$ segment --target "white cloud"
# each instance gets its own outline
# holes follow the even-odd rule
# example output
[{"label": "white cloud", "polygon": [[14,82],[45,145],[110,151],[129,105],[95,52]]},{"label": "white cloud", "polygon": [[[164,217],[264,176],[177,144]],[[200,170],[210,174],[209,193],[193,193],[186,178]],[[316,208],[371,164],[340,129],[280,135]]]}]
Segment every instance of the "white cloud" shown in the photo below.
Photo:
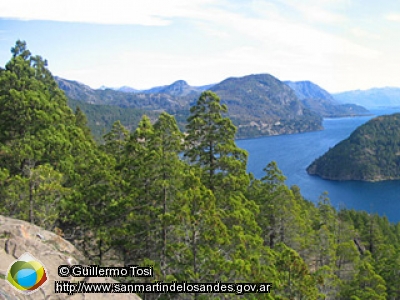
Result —
[{"label": "white cloud", "polygon": [[[353,41],[340,36],[331,34],[307,24],[298,22],[285,18],[281,15],[257,18],[229,10],[222,10],[216,7],[209,7],[205,10],[190,11],[188,17],[196,20],[196,25],[208,35],[217,36],[225,41],[226,47],[222,48],[215,52],[207,51],[207,55],[203,55],[201,51],[196,54],[186,53],[144,52],[138,51],[119,54],[118,58],[122,63],[99,66],[93,72],[83,74],[72,70],[68,73],[58,75],[70,78],[77,78],[93,86],[100,86],[104,84],[111,86],[129,85],[135,88],[148,88],[152,86],[168,84],[178,79],[184,79],[193,85],[199,85],[217,82],[231,76],[242,76],[253,73],[269,73],[281,79],[302,80],[313,80],[330,91],[341,90],[340,86],[355,86],[355,80],[359,81],[373,73],[367,69],[363,74],[357,76],[358,70],[365,70],[367,62],[376,61],[380,56],[380,52],[372,48],[360,45]],[[213,47],[204,37],[199,36],[199,45],[209,49]],[[360,34],[366,33],[362,29],[352,32]],[[98,74],[102,74],[102,79],[98,78]],[[239,45],[236,40],[243,40]]]},{"label": "white cloud", "polygon": [[346,20],[346,17],[340,14],[331,12],[322,8],[318,6],[300,6],[299,9],[307,20],[312,21],[324,23],[333,23],[342,22]]},{"label": "white cloud", "polygon": [[[55,74],[70,79],[76,79],[95,87],[103,85],[113,86],[128,85],[138,88],[147,88],[157,85],[169,84],[178,79],[184,79],[193,85],[207,84],[220,81],[230,76],[241,76],[253,73],[269,73],[281,79],[302,80],[311,79],[332,92],[346,86],[362,86],[362,82],[372,83],[374,74],[378,74],[371,67],[382,70],[382,52],[389,58],[384,49],[385,37],[375,35],[360,23],[353,19],[354,15],[343,13],[350,0],[277,0],[273,1],[261,0],[246,1],[214,0],[146,0],[142,1],[124,0],[107,1],[103,0],[72,0],[68,2],[49,0],[0,0],[0,18],[10,18],[28,20],[50,20],[76,22],[115,24],[135,24],[157,26],[165,26],[179,19],[181,24],[188,26],[179,30],[192,30],[194,25],[199,29],[195,32],[196,54],[190,53],[194,48],[184,41],[184,47],[176,37],[168,49],[153,47],[151,52],[142,50],[139,44],[133,53],[113,53],[112,63],[100,61],[89,66],[88,62],[73,62],[63,65],[69,69],[54,69]],[[385,15],[388,20],[400,21],[400,14]],[[153,30],[153,37],[157,40],[157,31]],[[379,46],[375,41],[380,37]],[[381,71],[381,79],[385,72]],[[68,68],[74,65],[76,69]]]},{"label": "white cloud", "polygon": [[189,1],[181,0],[146,0],[142,1],[122,0],[70,0],[66,1],[44,0],[2,0],[0,3],[0,18],[16,19],[23,20],[42,20],[104,24],[134,24],[160,26],[170,24],[170,18],[177,17],[184,17],[200,9],[203,5],[213,2],[212,0],[193,0]]},{"label": "white cloud", "polygon": [[199,28],[208,35],[211,36],[217,37],[222,39],[226,39],[232,36],[231,35],[231,34],[225,30],[221,29],[222,28],[217,28],[208,22],[198,21],[196,22],[195,23],[198,28]]},{"label": "white cloud", "polygon": [[311,59],[315,55],[323,56],[330,55],[338,55],[355,56],[369,58],[375,57],[380,54],[372,49],[363,46],[339,36],[328,33],[302,23],[292,21],[287,19],[277,18],[278,19],[270,18],[266,19],[260,18],[250,18],[242,16],[238,14],[227,13],[225,14],[220,14],[216,22],[221,23],[241,34],[250,37],[258,42],[260,48],[275,52],[285,52],[289,50],[297,54],[301,54]]},{"label": "white cloud", "polygon": [[350,30],[350,31],[355,37],[360,38],[376,39],[375,40],[382,38],[379,35],[372,33],[359,27],[355,27]]},{"label": "white cloud", "polygon": [[400,13],[389,13],[391,14],[387,14],[385,17],[385,19],[390,20],[388,21],[400,22]]},{"label": "white cloud", "polygon": [[337,23],[346,21],[348,19],[344,13],[339,13],[338,11],[342,10],[343,7],[347,5],[347,1],[333,0],[321,0],[317,1],[311,0],[278,0],[288,8],[293,9],[299,13],[305,20],[309,22],[326,23]]}]

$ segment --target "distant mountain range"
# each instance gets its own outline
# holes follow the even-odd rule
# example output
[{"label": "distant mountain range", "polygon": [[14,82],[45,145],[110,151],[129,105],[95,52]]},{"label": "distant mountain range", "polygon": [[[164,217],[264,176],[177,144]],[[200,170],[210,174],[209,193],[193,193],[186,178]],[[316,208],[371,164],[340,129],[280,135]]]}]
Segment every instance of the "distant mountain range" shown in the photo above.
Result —
[{"label": "distant mountain range", "polygon": [[400,106],[400,88],[392,87],[385,87],[383,88],[374,88],[366,90],[360,90],[348,91],[340,93],[333,94],[333,97],[338,101],[342,103],[351,103],[361,105],[368,108],[389,107]]},{"label": "distant mountain range", "polygon": [[354,104],[342,104],[335,100],[333,96],[323,89],[317,85],[309,81],[298,81],[300,82],[285,81],[285,83],[294,90],[297,96],[304,105],[304,106],[317,113],[324,117],[334,117],[347,116],[364,115],[369,113],[368,110],[361,106]]},{"label": "distant mountain range", "polygon": [[[237,137],[250,137],[268,135],[286,134],[318,130],[322,130],[322,117],[336,117],[366,114],[368,111],[356,105],[339,105],[328,92],[309,81],[299,82],[283,82],[268,74],[257,74],[242,77],[228,78],[220,83],[198,87],[190,86],[185,80],[180,80],[169,85],[156,87],[140,91],[130,87],[93,89],[78,82],[56,77],[59,87],[64,90],[69,99],[81,101],[91,104],[116,106],[142,110],[157,113],[166,111],[174,115],[182,129],[189,113],[189,109],[197,100],[201,92],[208,89],[218,94],[221,99],[221,103],[228,105],[228,114],[238,128]],[[85,106],[85,113],[90,112],[90,106]],[[98,112],[88,115],[99,116]],[[105,109],[109,115],[110,108]]]},{"label": "distant mountain range", "polygon": [[99,89],[103,90],[110,89],[117,91],[128,93],[158,94],[168,94],[176,96],[186,96],[190,94],[195,94],[197,95],[206,90],[210,89],[214,84],[212,84],[201,86],[190,86],[185,80],[179,80],[169,85],[160,86],[149,88],[151,89],[140,90],[127,86],[123,86],[119,88],[111,88],[103,86]]},{"label": "distant mountain range", "polygon": [[187,100],[168,94],[156,94],[134,93],[128,93],[111,89],[93,89],[88,86],[78,82],[64,79],[56,76],[55,78],[59,86],[66,94],[68,98],[92,104],[101,105],[113,105],[123,107],[129,107],[138,108],[151,111],[176,110],[182,109],[187,106]]}]

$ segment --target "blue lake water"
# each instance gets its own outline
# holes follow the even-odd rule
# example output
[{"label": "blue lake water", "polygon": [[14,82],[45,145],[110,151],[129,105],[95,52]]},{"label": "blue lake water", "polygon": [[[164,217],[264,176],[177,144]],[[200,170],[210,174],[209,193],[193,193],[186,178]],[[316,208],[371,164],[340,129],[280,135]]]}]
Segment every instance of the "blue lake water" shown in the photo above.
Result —
[{"label": "blue lake water", "polygon": [[[323,120],[325,130],[321,131],[290,135],[273,136],[254,139],[241,140],[235,141],[239,147],[248,151],[249,155],[248,164],[248,171],[253,173],[258,179],[264,175],[263,168],[271,161],[276,161],[279,167],[287,178],[286,184],[299,186],[304,197],[316,203],[323,192],[327,191],[332,204],[336,208],[342,207],[362,210],[387,216],[391,222],[400,222],[400,181],[386,181],[374,183],[355,181],[331,181],[308,175],[306,171],[307,166],[311,164],[313,160],[319,157],[340,141],[346,138],[359,126],[375,116],[363,116],[363,117],[328,119]],[[374,115],[392,114],[400,111],[400,109],[371,110]]]}]

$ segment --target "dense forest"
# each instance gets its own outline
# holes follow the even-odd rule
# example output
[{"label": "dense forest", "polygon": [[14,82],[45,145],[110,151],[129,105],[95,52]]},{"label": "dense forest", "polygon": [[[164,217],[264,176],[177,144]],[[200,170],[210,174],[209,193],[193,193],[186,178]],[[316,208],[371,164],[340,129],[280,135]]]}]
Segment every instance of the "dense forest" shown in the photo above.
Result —
[{"label": "dense forest", "polygon": [[400,224],[392,224],[384,217],[347,209],[336,210],[331,206],[327,194],[322,194],[317,205],[305,200],[297,186],[285,186],[285,178],[274,161],[265,166],[263,178],[257,179],[246,171],[247,153],[235,145],[234,138],[237,129],[226,115],[227,107],[221,104],[218,95],[210,91],[204,91],[190,110],[185,135],[180,131],[174,117],[162,112],[154,123],[144,114],[136,128],[130,132],[117,120],[105,135],[103,145],[95,142],[87,125],[86,117],[80,108],[74,112],[67,106],[67,98],[58,87],[43,58],[31,55],[24,42],[18,41],[12,49],[12,58],[0,72],[0,214],[26,220],[58,233],[75,244],[87,257],[87,263],[103,265],[154,265],[155,278],[116,278],[122,281],[237,282],[272,283],[271,294],[230,294],[142,294],[143,299],[314,299],[400,299],[398,276],[400,272]]},{"label": "dense forest", "polygon": [[353,180],[376,181],[400,179],[400,114],[391,114],[377,117],[360,126],[346,139],[339,143],[322,156],[315,160],[307,169],[308,173],[318,175],[326,179],[339,180]]}]

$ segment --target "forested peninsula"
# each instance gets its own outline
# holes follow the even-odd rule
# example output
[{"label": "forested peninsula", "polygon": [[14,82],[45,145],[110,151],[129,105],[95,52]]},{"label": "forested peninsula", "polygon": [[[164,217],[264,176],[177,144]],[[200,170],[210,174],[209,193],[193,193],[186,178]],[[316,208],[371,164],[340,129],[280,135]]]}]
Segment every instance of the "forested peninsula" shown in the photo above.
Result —
[{"label": "forested peninsula", "polygon": [[373,181],[391,180],[400,179],[400,114],[395,114],[376,117],[355,130],[349,137],[338,144],[322,156],[314,161],[307,169],[307,172],[312,175],[317,175],[325,179],[336,180],[350,180]]},{"label": "forested peninsula", "polygon": [[85,256],[89,265],[120,266],[127,265],[154,266],[154,278],[123,277],[114,279],[123,282],[153,282],[256,283],[272,285],[269,293],[237,292],[204,293],[193,291],[186,294],[141,294],[142,299],[306,299],[399,299],[398,275],[400,271],[400,224],[390,223],[386,217],[345,209],[335,210],[325,192],[316,204],[304,199],[298,186],[286,186],[284,176],[274,161],[264,167],[264,177],[257,179],[246,171],[248,154],[237,146],[234,139],[237,129],[227,116],[228,108],[214,91],[204,91],[192,105],[187,120],[186,135],[181,132],[174,117],[163,111],[153,124],[147,115],[142,116],[137,128],[129,131],[117,120],[105,135],[103,145],[94,141],[84,113],[78,107],[74,112],[67,106],[67,97],[58,87],[43,58],[30,53],[25,42],[17,41],[10,60],[0,72],[0,214],[32,223],[54,232],[72,242]]}]

